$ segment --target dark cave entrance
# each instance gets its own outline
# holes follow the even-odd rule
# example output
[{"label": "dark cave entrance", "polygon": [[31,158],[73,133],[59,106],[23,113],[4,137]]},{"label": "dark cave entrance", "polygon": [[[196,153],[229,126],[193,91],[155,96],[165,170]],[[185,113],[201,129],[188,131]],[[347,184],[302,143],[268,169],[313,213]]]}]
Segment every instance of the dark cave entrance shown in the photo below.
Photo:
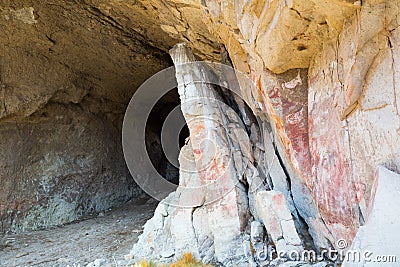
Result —
[{"label": "dark cave entrance", "polygon": [[[166,154],[163,148],[162,140],[161,136],[166,119],[171,112],[178,112],[182,114],[179,107],[180,103],[179,95],[177,89],[175,88],[163,96],[155,105],[149,115],[146,125],[146,149],[153,165],[158,172],[167,180],[177,185],[179,184],[179,170],[176,164],[171,163]],[[186,138],[189,137],[189,130],[186,124],[181,129],[177,129],[176,138],[178,138],[179,150],[185,143]]]}]

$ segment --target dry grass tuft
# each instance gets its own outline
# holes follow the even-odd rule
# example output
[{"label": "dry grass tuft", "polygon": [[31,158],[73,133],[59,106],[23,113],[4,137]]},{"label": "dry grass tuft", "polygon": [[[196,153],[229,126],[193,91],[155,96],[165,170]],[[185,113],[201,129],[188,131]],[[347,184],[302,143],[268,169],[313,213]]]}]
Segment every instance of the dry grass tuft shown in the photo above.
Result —
[{"label": "dry grass tuft", "polygon": [[139,262],[132,266],[133,267],[156,267],[157,265],[153,262],[151,261],[149,262],[145,260],[141,260],[143,261]]},{"label": "dry grass tuft", "polygon": [[177,261],[167,266],[168,265],[158,265],[153,262],[144,260],[132,266],[133,267],[158,267],[156,266],[163,267],[212,267],[212,265],[205,265],[200,261],[196,260],[194,256],[190,253],[186,253]]}]

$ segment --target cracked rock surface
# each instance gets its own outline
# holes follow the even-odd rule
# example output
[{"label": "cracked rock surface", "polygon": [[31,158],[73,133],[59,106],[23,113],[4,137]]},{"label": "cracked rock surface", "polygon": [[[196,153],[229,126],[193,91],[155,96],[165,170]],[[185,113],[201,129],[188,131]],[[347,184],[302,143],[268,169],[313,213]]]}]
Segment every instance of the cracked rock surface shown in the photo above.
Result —
[{"label": "cracked rock surface", "polygon": [[126,31],[110,18],[88,3],[72,1],[63,2],[51,1],[1,1],[0,10],[0,101],[0,232],[28,230],[71,222],[90,212],[97,212],[123,203],[142,194],[130,176],[123,159],[120,134],[122,121],[126,106],[135,89],[149,76],[169,65],[169,60],[162,51],[144,42],[144,38],[133,31]]},{"label": "cracked rock surface", "polygon": [[[368,221],[367,211],[373,201],[372,188],[376,169],[380,164],[399,173],[398,146],[399,134],[397,63],[396,59],[399,2],[377,1],[352,2],[348,1],[330,1],[321,5],[312,1],[276,1],[234,2],[204,1],[210,32],[219,38],[225,46],[234,67],[250,76],[255,86],[250,86],[239,79],[240,90],[253,113],[261,119],[260,131],[264,133],[260,151],[254,145],[252,153],[265,153],[266,158],[276,158],[280,165],[276,170],[265,161],[256,167],[257,173],[268,173],[268,177],[260,177],[266,184],[266,192],[277,187],[279,196],[286,201],[284,211],[289,210],[294,223],[281,225],[283,219],[270,213],[278,208],[271,199],[259,196],[258,205],[263,207],[260,215],[254,208],[254,196],[250,187],[245,183],[245,189],[248,193],[248,202],[240,203],[236,210],[248,205],[250,213],[249,221],[263,221],[265,229],[273,244],[278,247],[288,239],[302,241],[307,244],[294,243],[318,250],[324,248],[337,248],[338,240],[343,239],[351,243],[359,227]],[[304,45],[296,52],[287,52],[300,40]],[[242,229],[244,244],[248,244],[246,237],[249,229]],[[277,30],[287,25],[294,25],[290,30]],[[307,31],[313,32],[313,38],[307,39]],[[244,173],[250,177],[249,186],[255,177]],[[320,30],[319,35],[315,31],[314,25]],[[191,129],[191,135],[196,133],[196,129]],[[253,137],[250,142],[258,144]],[[301,25],[306,21],[306,25],[302,30]],[[203,133],[214,127],[206,128]]]},{"label": "cracked rock surface", "polygon": [[[204,261],[223,265],[262,264],[256,253],[290,246],[294,250],[337,248],[337,241],[343,239],[350,245],[355,238],[359,243],[362,232],[377,220],[370,212],[375,200],[376,170],[383,176],[396,177],[381,168],[400,173],[400,36],[400,0],[331,0],[327,1],[307,0],[233,1],[201,0],[133,0],[13,1],[5,0],[0,3],[0,209],[0,232],[28,230],[71,222],[87,214],[122,204],[143,194],[130,176],[123,160],[120,134],[123,115],[130,98],[140,84],[157,71],[175,63],[182,109],[190,132],[190,142],[183,147],[180,156],[181,171],[178,189],[159,205],[131,253],[136,258],[151,258],[168,263],[188,250]],[[236,88],[240,97],[222,87],[193,84],[195,80],[206,78],[210,72],[201,68],[187,69],[179,63],[193,62],[198,59],[221,62],[235,68],[248,79],[219,70],[215,74],[223,85]],[[181,208],[166,204],[167,200],[179,203],[191,203],[192,208]],[[228,189],[229,193],[212,204],[206,203]],[[275,260],[267,263],[286,266],[306,263],[286,263]],[[184,106],[192,97],[201,97],[201,101]],[[221,178],[213,190],[208,183]],[[195,186],[203,186],[202,190],[183,190]],[[152,136],[151,145],[158,146],[157,138]],[[159,150],[155,149],[148,154],[157,155]],[[167,53],[172,48],[172,62]],[[203,143],[205,136],[211,142]]]}]

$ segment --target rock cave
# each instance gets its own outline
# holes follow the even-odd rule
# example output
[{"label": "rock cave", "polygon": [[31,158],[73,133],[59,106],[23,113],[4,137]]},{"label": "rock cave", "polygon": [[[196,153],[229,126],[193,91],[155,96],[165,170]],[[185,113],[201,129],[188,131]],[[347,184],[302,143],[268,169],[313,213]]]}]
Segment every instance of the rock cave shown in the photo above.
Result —
[{"label": "rock cave", "polygon": [[[0,235],[0,266],[84,266],[88,267],[149,266],[399,266],[400,256],[400,210],[397,206],[400,197],[400,0],[253,0],[74,0],[68,1],[0,0]],[[139,182],[141,173],[127,162],[132,159],[141,164],[145,157],[130,146],[129,158],[126,153],[124,130],[137,124],[143,128],[143,145],[153,168],[169,186],[162,195],[149,193],[154,177],[150,177],[145,187]],[[149,107],[145,124],[139,119],[143,110],[137,109],[127,125],[127,115],[134,95],[158,74],[158,86],[166,86],[171,78],[176,84]],[[170,114],[175,111],[186,122],[177,129],[173,140],[163,140],[163,130]],[[162,145],[169,141],[175,145],[172,162]],[[356,260],[348,256],[349,252],[360,257]],[[161,76],[169,69],[169,77]]]}]

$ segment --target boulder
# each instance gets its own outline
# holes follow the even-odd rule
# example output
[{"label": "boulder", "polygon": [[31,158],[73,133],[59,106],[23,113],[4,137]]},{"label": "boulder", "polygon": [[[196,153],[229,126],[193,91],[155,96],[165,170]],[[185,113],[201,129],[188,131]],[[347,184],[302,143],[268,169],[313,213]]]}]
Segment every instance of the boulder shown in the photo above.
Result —
[{"label": "boulder", "polygon": [[258,192],[256,197],[257,201],[257,209],[262,219],[268,234],[270,235],[276,247],[277,252],[283,251],[289,253],[292,251],[296,251],[300,252],[304,249],[300,238],[295,226],[294,222],[283,193],[272,190],[270,191],[262,191]]}]

